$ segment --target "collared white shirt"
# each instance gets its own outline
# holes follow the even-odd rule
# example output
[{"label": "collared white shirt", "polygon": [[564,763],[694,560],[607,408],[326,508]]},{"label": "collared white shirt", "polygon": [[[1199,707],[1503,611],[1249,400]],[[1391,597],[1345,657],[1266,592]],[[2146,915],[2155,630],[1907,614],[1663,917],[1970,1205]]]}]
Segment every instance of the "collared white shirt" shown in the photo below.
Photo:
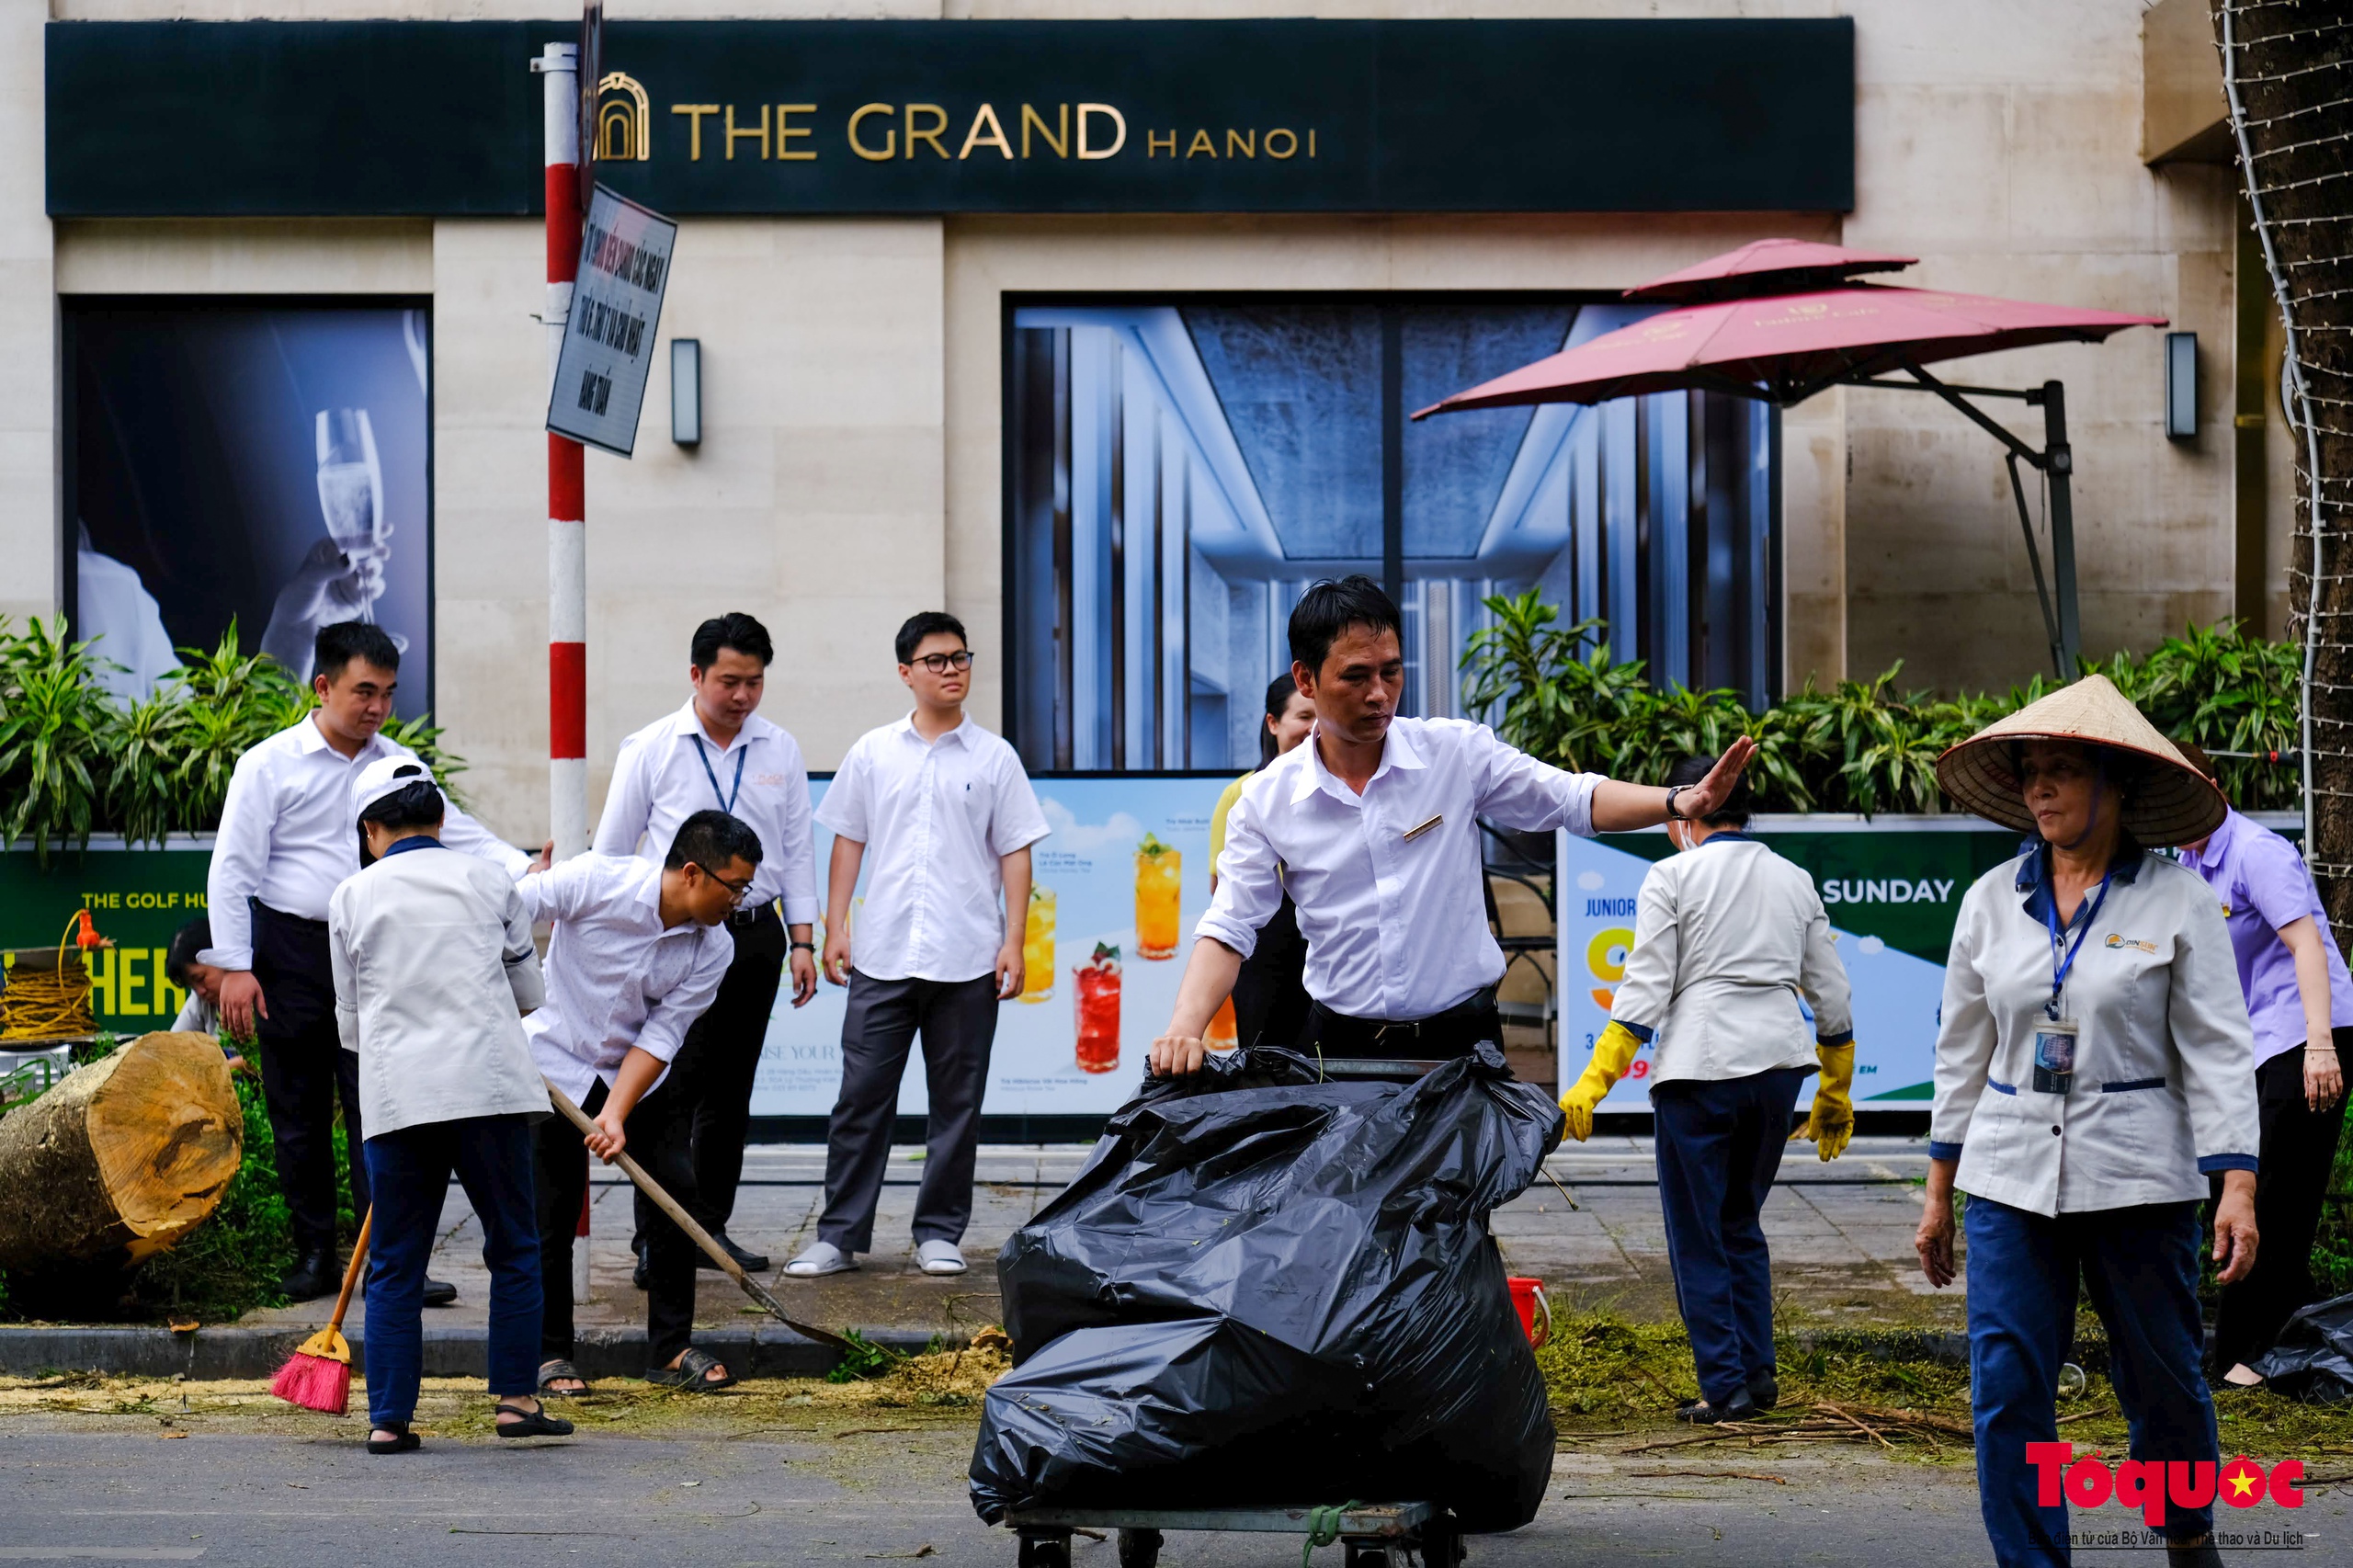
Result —
[{"label": "collared white shirt", "polygon": [[1955,1183],[1962,1191],[2044,1215],[2207,1199],[2211,1171],[2256,1168],[2259,1139],[2250,1027],[2226,926],[2211,892],[2195,872],[2137,849],[2120,858],[2095,920],[2088,894],[2063,932],[2068,944],[2084,936],[2060,999],[2061,1014],[2080,1025],[2070,1093],[2037,1092],[2034,1076],[2035,1037],[2052,994],[2055,944],[2046,920],[2045,851],[2038,850],[1987,871],[1963,895],[1949,960],[1935,1062],[1930,1156],[1960,1162]]},{"label": "collared white shirt", "polygon": [[549,1114],[550,1103],[526,1040],[521,1010],[541,1006],[545,997],[529,914],[515,882],[488,863],[417,838],[342,882],[330,900],[328,920],[337,1025],[343,1048],[358,1052],[361,1123],[370,1137],[413,1126],[484,1116]]},{"label": "collared white shirt", "polygon": [[[349,759],[331,745],[311,715],[248,749],[237,761],[226,796],[208,876],[208,901],[213,944],[198,955],[199,960],[227,970],[250,971],[253,961],[249,897],[288,915],[324,922],[334,889],[358,869],[358,838],[350,790],[359,769],[382,757],[414,757],[409,750],[378,733]],[[441,835],[448,846],[501,866],[511,881],[528,870],[531,857],[497,839],[453,803],[448,807]]]},{"label": "collared white shirt", "polygon": [[1506,962],[1487,922],[1479,818],[1521,832],[1559,828],[1591,836],[1591,800],[1601,778],[1553,768],[1506,744],[1483,725],[1451,719],[1395,719],[1388,728],[1381,764],[1359,797],[1324,766],[1314,735],[1246,780],[1229,818],[1216,894],[1196,930],[1247,957],[1288,890],[1308,948],[1304,978],[1309,995],[1339,1015],[1379,1021],[1413,1021],[1443,1012],[1501,979]]},{"label": "collared white shirt", "polygon": [[800,747],[790,733],[753,712],[731,743],[722,748],[706,733],[690,700],[678,711],[642,729],[621,742],[613,778],[592,847],[598,853],[662,861],[685,818],[703,810],[725,810],[751,827],[762,842],[762,858],[752,882],[751,903],[761,906],[780,898],[786,924],[813,923],[819,916],[807,772]]},{"label": "collared white shirt", "polygon": [[868,733],[851,746],[817,809],[816,819],[840,836],[863,844],[866,892],[853,928],[853,967],[874,979],[963,983],[992,972],[1006,937],[1000,859],[1045,838],[1050,831],[1018,757],[1009,744],[966,716],[957,728],[926,744],[909,716]]},{"label": "collared white shirt", "polygon": [[[1847,1044],[1852,1039],[1851,992],[1819,893],[1810,875],[1758,841],[1735,833],[1720,832],[1650,868],[1638,895],[1634,939],[1611,1004],[1611,1018],[1656,1046],[1649,1084],[1684,1080],[1723,1081],[1781,1068],[1815,1066],[1814,1047]],[[1814,1011],[1809,1026],[1798,1006],[1802,994]]]},{"label": "collared white shirt", "polygon": [[659,915],[661,867],[637,858],[589,853],[524,878],[517,888],[529,918],[553,923],[545,971],[548,1003],[523,1022],[535,1061],[545,1076],[578,1104],[599,1079],[609,1087],[631,1048],[642,1049],[666,1064],[675,1059],[688,1028],[710,1004],[734,953],[726,927],[689,922],[665,929]]}]

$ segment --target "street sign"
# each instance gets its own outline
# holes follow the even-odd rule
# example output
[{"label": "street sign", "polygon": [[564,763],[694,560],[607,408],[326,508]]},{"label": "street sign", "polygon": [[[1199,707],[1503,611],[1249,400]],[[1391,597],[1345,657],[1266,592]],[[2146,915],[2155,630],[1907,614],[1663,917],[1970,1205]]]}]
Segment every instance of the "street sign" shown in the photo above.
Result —
[{"label": "street sign", "polygon": [[600,185],[596,186],[584,231],[573,299],[551,390],[546,427],[553,433],[624,456],[632,454],[676,232],[676,224]]}]

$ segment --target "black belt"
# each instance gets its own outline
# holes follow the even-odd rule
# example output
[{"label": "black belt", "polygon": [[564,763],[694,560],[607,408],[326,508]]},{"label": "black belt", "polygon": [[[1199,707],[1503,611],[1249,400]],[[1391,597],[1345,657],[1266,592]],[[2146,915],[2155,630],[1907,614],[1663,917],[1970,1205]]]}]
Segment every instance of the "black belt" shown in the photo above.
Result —
[{"label": "black belt", "polygon": [[753,909],[731,911],[727,917],[727,925],[732,928],[741,929],[755,926],[765,921],[781,918],[777,915],[776,903],[772,900]]},{"label": "black belt", "polygon": [[1336,1013],[1319,1001],[1312,1006],[1308,1040],[1326,1056],[1425,1059],[1467,1054],[1482,1043],[1501,1044],[1500,1018],[1494,988],[1486,988],[1441,1013],[1419,1020],[1390,1021],[1358,1018]]}]

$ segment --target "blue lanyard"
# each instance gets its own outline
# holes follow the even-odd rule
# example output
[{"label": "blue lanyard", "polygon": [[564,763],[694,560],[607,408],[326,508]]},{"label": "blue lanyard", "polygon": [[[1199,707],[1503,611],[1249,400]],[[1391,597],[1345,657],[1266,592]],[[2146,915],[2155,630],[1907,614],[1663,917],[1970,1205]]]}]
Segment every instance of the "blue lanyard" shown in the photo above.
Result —
[{"label": "blue lanyard", "polygon": [[745,761],[748,754],[748,744],[739,747],[736,755],[732,790],[722,795],[710,760],[704,739],[700,734],[695,734],[699,757],[701,761],[721,811],[733,814],[734,803],[740,793]]},{"label": "blue lanyard", "polygon": [[2055,1021],[2059,1017],[2059,998],[2080,949],[2101,909],[2114,873],[2113,868],[2104,876],[2090,907],[2081,915],[2082,926],[2072,946],[2067,944],[2058,917],[2054,867],[2051,869],[2045,918],[2053,941],[2053,972],[2051,999],[2046,1006],[2046,1015]]}]

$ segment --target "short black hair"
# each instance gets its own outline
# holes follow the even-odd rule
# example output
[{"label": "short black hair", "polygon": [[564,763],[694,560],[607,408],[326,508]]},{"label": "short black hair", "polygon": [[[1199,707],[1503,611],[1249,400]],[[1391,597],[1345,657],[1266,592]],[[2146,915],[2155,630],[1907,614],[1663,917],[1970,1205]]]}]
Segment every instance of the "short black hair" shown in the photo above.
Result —
[{"label": "short black hair", "polygon": [[[1747,772],[1744,770],[1725,801],[1717,811],[1699,819],[1708,827],[1738,829],[1745,826],[1750,819],[1753,808],[1753,794]],[[1683,759],[1673,767],[1667,775],[1666,783],[1670,788],[1696,786],[1704,781],[1720,759],[1714,755],[1699,755]]]},{"label": "short black hair", "polygon": [[764,667],[773,662],[774,649],[770,635],[759,620],[745,612],[732,612],[704,620],[697,629],[690,642],[690,663],[696,669],[707,669],[713,665],[722,649],[731,649],[757,659]]},{"label": "short black hair", "polygon": [[762,860],[762,845],[756,832],[742,820],[717,809],[706,809],[688,816],[679,827],[664,859],[665,869],[677,869],[690,861],[712,872],[736,859],[756,867]]},{"label": "short black hair", "polygon": [[[1267,689],[1265,702],[1266,718],[1270,722],[1279,721],[1287,710],[1290,699],[1300,693],[1294,676],[1287,671],[1270,682]],[[1275,736],[1262,724],[1259,738],[1262,767],[1271,763],[1277,755]]]},{"label": "short black hair", "polygon": [[211,946],[212,940],[209,916],[199,916],[184,924],[175,931],[166,951],[165,976],[172,983],[185,990],[188,988],[190,967],[197,961],[199,954]]},{"label": "short black hair", "polygon": [[1380,585],[1360,573],[1336,581],[1321,579],[1309,586],[1294,608],[1289,620],[1289,642],[1292,659],[1318,676],[1333,642],[1349,628],[1361,626],[1376,633],[1385,630],[1403,638],[1402,616],[1396,605]]},{"label": "short black hair", "polygon": [[399,647],[380,625],[354,620],[322,626],[313,638],[313,676],[324,676],[332,682],[339,677],[355,657],[382,669],[397,672],[400,662]]},{"label": "short black hair", "polygon": [[372,823],[392,831],[435,827],[444,821],[447,812],[444,798],[423,765],[412,763],[394,770],[396,778],[415,775],[415,781],[372,801],[358,812],[359,862],[363,869],[376,861],[367,844],[366,824]]},{"label": "short black hair", "polygon": [[917,650],[926,637],[941,633],[953,635],[969,649],[969,640],[963,622],[945,611],[925,611],[911,617],[902,625],[896,635],[894,646],[898,664],[912,665]]}]

